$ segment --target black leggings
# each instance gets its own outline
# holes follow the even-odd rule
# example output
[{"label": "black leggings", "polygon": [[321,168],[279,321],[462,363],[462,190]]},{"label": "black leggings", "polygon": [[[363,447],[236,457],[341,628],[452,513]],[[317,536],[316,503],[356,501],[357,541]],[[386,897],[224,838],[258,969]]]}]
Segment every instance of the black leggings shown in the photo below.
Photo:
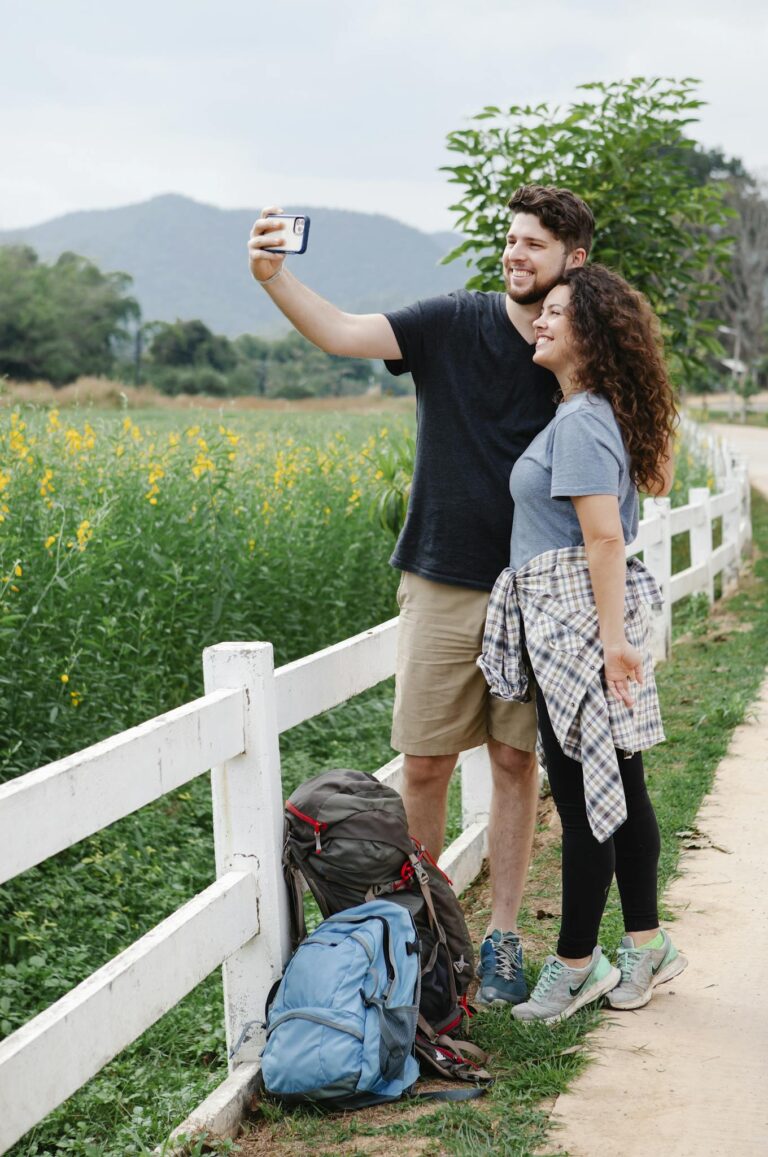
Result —
[{"label": "black leggings", "polygon": [[614,870],[620,895],[625,927],[628,932],[650,930],[658,926],[657,897],[657,869],[660,846],[659,830],[654,810],[646,787],[641,753],[626,757],[624,752],[616,751],[627,804],[628,817],[619,829],[602,844],[595,839],[588,824],[584,790],[582,765],[564,754],[555,736],[542,694],[537,687],[538,724],[545,753],[549,783],[562,826],[562,916],[557,952],[568,959],[589,956],[598,941],[599,928]]}]

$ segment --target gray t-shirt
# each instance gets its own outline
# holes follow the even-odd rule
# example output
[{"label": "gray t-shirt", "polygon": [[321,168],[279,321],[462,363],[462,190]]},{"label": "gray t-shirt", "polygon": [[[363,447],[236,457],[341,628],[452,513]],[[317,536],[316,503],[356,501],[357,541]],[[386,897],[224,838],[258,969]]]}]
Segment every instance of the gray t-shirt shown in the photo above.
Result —
[{"label": "gray t-shirt", "polygon": [[583,536],[571,497],[598,494],[617,495],[625,541],[630,543],[637,535],[639,515],[638,493],[630,475],[630,463],[612,407],[605,397],[582,391],[559,405],[555,417],[535,439],[513,467],[509,487],[516,507],[511,538],[510,565],[515,570],[545,551],[583,544]]}]

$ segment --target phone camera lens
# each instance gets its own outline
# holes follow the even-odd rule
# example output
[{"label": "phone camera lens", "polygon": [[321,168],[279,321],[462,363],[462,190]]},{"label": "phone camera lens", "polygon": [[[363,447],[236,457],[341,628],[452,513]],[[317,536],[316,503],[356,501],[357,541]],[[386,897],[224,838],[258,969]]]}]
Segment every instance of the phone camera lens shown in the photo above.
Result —
[{"label": "phone camera lens", "polygon": [[305,223],[303,218],[297,218],[294,223],[294,232],[299,235],[303,234],[304,230],[304,225]]}]

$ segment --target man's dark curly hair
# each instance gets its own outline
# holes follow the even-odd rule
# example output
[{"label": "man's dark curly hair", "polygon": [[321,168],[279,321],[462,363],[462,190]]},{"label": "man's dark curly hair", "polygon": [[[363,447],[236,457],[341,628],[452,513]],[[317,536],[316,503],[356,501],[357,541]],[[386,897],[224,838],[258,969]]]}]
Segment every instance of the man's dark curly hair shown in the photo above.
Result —
[{"label": "man's dark curly hair", "polygon": [[570,289],[571,297],[566,311],[577,361],[574,379],[577,386],[607,398],[613,408],[631,464],[631,475],[639,488],[647,490],[662,487],[664,480],[662,468],[667,456],[670,437],[678,419],[664,358],[658,321],[647,299],[617,274],[597,263],[568,269],[560,281]]},{"label": "man's dark curly hair", "polygon": [[534,215],[564,246],[567,254],[578,248],[584,248],[588,255],[592,243],[595,225],[594,217],[588,205],[578,196],[569,190],[552,186],[532,185],[522,185],[515,190],[507,204],[514,214],[520,213]]}]

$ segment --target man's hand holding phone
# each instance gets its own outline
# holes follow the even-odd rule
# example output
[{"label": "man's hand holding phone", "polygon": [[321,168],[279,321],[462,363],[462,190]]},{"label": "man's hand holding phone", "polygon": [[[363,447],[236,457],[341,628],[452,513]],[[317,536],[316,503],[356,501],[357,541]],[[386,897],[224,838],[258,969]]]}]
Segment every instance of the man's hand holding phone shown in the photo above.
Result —
[{"label": "man's hand holding phone", "polygon": [[250,268],[253,277],[263,284],[280,276],[285,255],[289,253],[300,254],[306,250],[309,230],[309,218],[301,215],[286,215],[279,207],[266,207],[253,226],[248,244]]}]

